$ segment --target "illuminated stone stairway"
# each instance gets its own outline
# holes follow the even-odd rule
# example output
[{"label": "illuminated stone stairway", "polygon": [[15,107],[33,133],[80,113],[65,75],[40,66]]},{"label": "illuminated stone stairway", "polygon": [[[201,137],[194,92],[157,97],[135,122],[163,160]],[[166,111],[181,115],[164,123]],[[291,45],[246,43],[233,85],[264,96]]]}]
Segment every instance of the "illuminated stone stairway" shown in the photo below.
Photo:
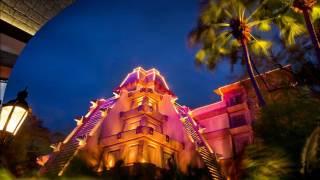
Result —
[{"label": "illuminated stone stairway", "polygon": [[192,118],[189,114],[189,110],[187,107],[176,104],[176,107],[181,116],[181,120],[187,133],[188,133],[189,137],[194,144],[198,153],[199,153],[208,169],[213,180],[220,180],[224,179],[221,173],[218,162],[217,163],[217,158],[216,154],[212,153],[209,146],[206,142],[205,140],[200,133],[201,130],[197,124]]},{"label": "illuminated stone stairway", "polygon": [[74,133],[70,134],[70,140],[67,136],[66,142],[60,143],[53,154],[51,156],[48,161],[42,169],[41,167],[40,173],[54,176],[61,176],[66,169],[73,158],[78,152],[81,147],[85,145],[86,139],[94,129],[100,120],[102,120],[103,113],[104,113],[115,103],[115,98],[111,98],[106,100],[106,101],[90,110],[92,114],[89,114],[87,118],[83,117],[76,122],[78,126],[74,129]]}]

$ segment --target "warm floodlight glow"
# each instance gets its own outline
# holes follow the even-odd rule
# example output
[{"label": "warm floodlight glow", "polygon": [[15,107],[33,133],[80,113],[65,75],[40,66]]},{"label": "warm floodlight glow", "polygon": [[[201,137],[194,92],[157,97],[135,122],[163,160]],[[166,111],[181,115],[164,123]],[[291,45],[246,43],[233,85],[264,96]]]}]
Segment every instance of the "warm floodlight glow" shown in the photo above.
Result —
[{"label": "warm floodlight glow", "polygon": [[77,126],[79,126],[83,124],[83,119],[84,119],[82,115],[80,118],[73,119],[76,121]]},{"label": "warm floodlight glow", "polygon": [[102,117],[106,117],[107,115],[107,109],[102,109],[100,110],[101,116]]},{"label": "warm floodlight glow", "polygon": [[120,95],[114,92],[113,93],[115,99],[116,99],[120,97]]},{"label": "warm floodlight glow", "polygon": [[87,137],[85,136],[83,137],[79,137],[76,139],[78,142],[80,147],[84,147],[85,146],[87,141]]},{"label": "warm floodlight glow", "polygon": [[96,108],[98,104],[97,101],[90,101],[91,107],[90,105],[90,109],[95,109]]}]

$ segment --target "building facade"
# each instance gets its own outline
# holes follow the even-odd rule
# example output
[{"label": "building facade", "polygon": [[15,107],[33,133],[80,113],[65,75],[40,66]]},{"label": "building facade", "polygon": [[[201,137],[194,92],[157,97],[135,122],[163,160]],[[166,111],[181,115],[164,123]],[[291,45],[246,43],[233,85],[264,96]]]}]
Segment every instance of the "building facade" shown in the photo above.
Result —
[{"label": "building facade", "polygon": [[[233,159],[243,151],[245,146],[253,142],[253,133],[251,125],[255,118],[257,103],[248,85],[249,81],[245,80],[218,88],[215,92],[221,97],[221,101],[191,110],[189,107],[179,105],[176,101],[177,97],[169,88],[163,76],[155,69],[145,70],[139,67],[132,71],[114,91],[114,97],[107,99],[99,99],[91,102],[91,106],[87,114],[76,119],[77,126],[64,141],[53,146],[54,151],[46,161],[40,164],[44,165],[41,170],[42,174],[49,173],[56,175],[62,175],[74,157],[80,154],[90,166],[97,171],[104,171],[113,168],[118,160],[122,160],[125,166],[132,166],[137,163],[149,163],[160,169],[168,168],[168,161],[174,161],[182,171],[186,171],[188,165],[199,167],[207,167],[213,179],[219,179],[223,176],[227,177],[231,175]],[[276,71],[272,73],[266,73],[261,76],[270,76],[280,72]]]}]

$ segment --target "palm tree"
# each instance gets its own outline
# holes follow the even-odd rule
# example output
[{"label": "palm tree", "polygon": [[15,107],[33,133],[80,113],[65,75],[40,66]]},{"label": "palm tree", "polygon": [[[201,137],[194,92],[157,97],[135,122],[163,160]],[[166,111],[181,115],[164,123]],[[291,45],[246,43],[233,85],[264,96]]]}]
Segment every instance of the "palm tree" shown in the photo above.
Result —
[{"label": "palm tree", "polygon": [[292,6],[296,11],[302,13],[305,21],[306,25],[308,31],[312,42],[314,46],[319,65],[320,63],[320,47],[319,40],[311,19],[310,14],[310,13],[317,2],[317,0],[294,0]]},{"label": "palm tree", "polygon": [[191,46],[202,44],[201,48],[196,55],[196,62],[207,65],[209,69],[213,69],[219,60],[229,58],[232,64],[236,63],[238,59],[238,50],[242,51],[242,58],[246,64],[246,68],[258,100],[260,106],[264,106],[266,104],[258,85],[255,79],[253,69],[253,63],[249,51],[249,47],[256,54],[260,54],[268,55],[268,50],[271,46],[271,42],[257,38],[252,34],[261,31],[268,31],[272,28],[270,24],[274,18],[269,18],[262,20],[256,19],[256,15],[264,3],[260,4],[251,14],[248,14],[242,3],[234,0],[229,1],[210,1],[201,11],[197,26],[189,33],[189,42]]},{"label": "palm tree", "polygon": [[320,18],[320,7],[316,5],[318,0],[269,0],[263,9],[265,10],[263,16],[275,16],[279,17],[276,22],[280,29],[280,34],[285,41],[290,45],[294,44],[296,37],[308,32],[310,36],[312,44],[313,44],[318,62],[320,65],[320,45],[319,38],[313,24],[313,22]]}]

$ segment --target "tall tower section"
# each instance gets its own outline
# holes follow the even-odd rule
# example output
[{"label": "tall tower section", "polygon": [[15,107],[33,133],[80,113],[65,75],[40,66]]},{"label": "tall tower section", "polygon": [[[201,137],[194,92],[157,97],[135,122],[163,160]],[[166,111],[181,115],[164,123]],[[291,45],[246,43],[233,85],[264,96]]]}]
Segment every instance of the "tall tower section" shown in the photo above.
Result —
[{"label": "tall tower section", "polygon": [[[181,161],[181,154],[187,148],[185,144],[190,144],[189,140],[184,131],[182,123],[180,121],[180,117],[174,105],[176,97],[170,90],[163,76],[155,69],[145,70],[139,66],[129,74],[115,91],[120,97],[104,121],[101,128],[100,145],[103,149],[103,163],[106,169],[112,168],[117,160],[123,160],[125,165],[129,166],[135,163],[149,163],[161,168],[165,168],[169,159],[173,158],[178,161]],[[185,151],[185,153],[190,153],[190,151]]]}]

